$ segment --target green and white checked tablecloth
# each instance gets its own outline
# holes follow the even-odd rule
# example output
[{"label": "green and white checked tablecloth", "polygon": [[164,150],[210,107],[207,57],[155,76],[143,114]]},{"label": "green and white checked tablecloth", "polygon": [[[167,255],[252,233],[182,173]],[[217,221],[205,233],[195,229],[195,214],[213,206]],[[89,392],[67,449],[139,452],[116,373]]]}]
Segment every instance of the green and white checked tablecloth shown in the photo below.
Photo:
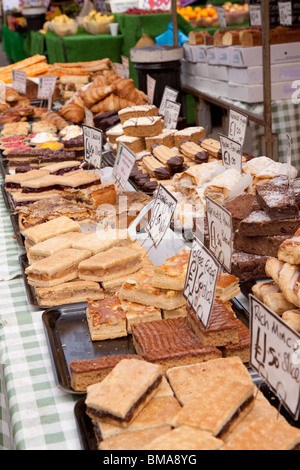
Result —
[{"label": "green and white checked tablecloth", "polygon": [[80,450],[81,446],[75,420],[74,411],[77,396],[63,392],[56,387],[51,363],[42,322],[42,312],[28,304],[18,259],[20,250],[15,239],[10,219],[10,214],[5,208],[2,198],[0,198],[0,250],[1,254],[0,267],[0,378],[0,450]]}]

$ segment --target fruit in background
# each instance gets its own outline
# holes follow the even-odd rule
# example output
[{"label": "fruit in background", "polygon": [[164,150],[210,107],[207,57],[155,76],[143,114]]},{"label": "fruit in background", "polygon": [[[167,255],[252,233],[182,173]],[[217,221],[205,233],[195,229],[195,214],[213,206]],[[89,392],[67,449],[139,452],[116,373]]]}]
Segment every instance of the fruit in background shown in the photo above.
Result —
[{"label": "fruit in background", "polygon": [[[196,7],[194,8],[190,6],[184,7],[178,7],[177,12],[183,16],[186,20],[190,22],[193,27],[218,27],[218,17],[216,9],[213,4],[208,4],[204,7]],[[225,10],[226,14],[227,24],[238,24],[238,22],[244,22],[247,18],[248,13],[249,15],[249,8],[248,4],[243,5],[227,1],[222,5]]]},{"label": "fruit in background", "polygon": [[85,16],[84,20],[87,21],[104,22],[111,21],[115,18],[114,17],[113,15],[104,15],[100,12],[95,11],[97,10],[93,10],[86,16]]},{"label": "fruit in background", "polygon": [[70,24],[74,22],[75,21],[67,16],[68,15],[63,14],[58,16],[57,16],[51,21],[55,24]]}]

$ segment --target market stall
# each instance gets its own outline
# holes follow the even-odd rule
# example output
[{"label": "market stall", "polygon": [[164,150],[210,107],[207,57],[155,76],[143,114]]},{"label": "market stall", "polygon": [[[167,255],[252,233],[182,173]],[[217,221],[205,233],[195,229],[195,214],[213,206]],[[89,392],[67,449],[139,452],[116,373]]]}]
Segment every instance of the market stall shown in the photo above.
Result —
[{"label": "market stall", "polygon": [[[228,112],[229,126],[225,133],[213,139],[201,121],[190,127],[180,113],[179,91],[166,86],[160,104],[154,104],[155,79],[145,92],[109,57],[87,61],[49,63],[45,55],[37,54],[0,69],[2,83],[0,108],[1,186],[0,209],[0,295],[3,300],[0,315],[0,450],[99,450],[99,459],[118,450],[138,451],[263,450],[294,450],[300,447],[300,401],[299,378],[300,310],[299,275],[300,186],[296,159],[288,147],[285,161],[276,161],[269,156],[247,154],[243,147],[249,132],[247,117],[257,124],[265,124],[257,110],[245,116],[243,105],[233,100],[214,101]],[[193,76],[192,69],[198,62],[182,58],[183,75]]]}]

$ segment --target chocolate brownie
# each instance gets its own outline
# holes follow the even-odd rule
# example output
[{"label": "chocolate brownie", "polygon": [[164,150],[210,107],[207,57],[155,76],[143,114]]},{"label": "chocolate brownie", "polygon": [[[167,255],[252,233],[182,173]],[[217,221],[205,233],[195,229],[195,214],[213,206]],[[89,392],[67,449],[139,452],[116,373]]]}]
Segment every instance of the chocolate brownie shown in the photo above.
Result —
[{"label": "chocolate brownie", "polygon": [[222,204],[225,209],[231,213],[232,217],[233,231],[237,230],[242,220],[246,218],[255,210],[261,209],[257,202],[255,194],[242,194],[230,201],[227,201]]},{"label": "chocolate brownie", "polygon": [[253,254],[246,253],[242,251],[233,250],[232,256],[231,273],[237,277],[242,281],[249,281],[263,279],[268,277],[265,272],[265,267],[268,256],[261,256]]},{"label": "chocolate brownie", "polygon": [[251,237],[245,236],[240,234],[239,231],[235,231],[234,237],[233,246],[235,250],[244,251],[244,252],[259,255],[273,257],[277,257],[279,247],[286,239],[290,238],[290,235],[261,236]]},{"label": "chocolate brownie", "polygon": [[300,217],[289,219],[271,219],[267,213],[263,211],[254,211],[247,217],[240,222],[239,229],[239,234],[243,236],[254,237],[259,236],[263,237],[265,236],[290,235],[294,235],[297,230],[300,226]]},{"label": "chocolate brownie", "polygon": [[262,185],[256,185],[256,194],[257,200],[261,208],[273,219],[287,219],[299,217],[299,208],[294,195],[292,188],[289,188],[287,176],[277,176],[269,182]]}]

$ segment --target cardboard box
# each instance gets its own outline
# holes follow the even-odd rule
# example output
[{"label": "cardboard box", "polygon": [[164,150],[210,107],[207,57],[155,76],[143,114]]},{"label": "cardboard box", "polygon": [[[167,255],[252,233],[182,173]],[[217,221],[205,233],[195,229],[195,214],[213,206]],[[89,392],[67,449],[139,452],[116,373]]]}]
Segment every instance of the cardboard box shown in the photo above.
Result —
[{"label": "cardboard box", "polygon": [[[236,100],[248,103],[258,103],[263,102],[264,95],[263,92],[263,85],[242,85],[230,82],[228,85],[228,93],[227,98],[229,99]],[[273,83],[271,86],[272,100],[292,100],[293,96],[295,92],[295,88],[292,88],[292,81],[287,81],[285,82]]]},{"label": "cardboard box", "polygon": [[[243,48],[241,47],[229,47],[229,65],[233,67],[244,67],[259,66],[263,65],[263,54],[261,45],[256,47]],[[271,64],[275,64],[295,62],[300,62],[300,44],[298,41],[297,43],[281,44],[271,46]]]},{"label": "cardboard box", "polygon": [[218,65],[218,60],[217,53],[216,50],[218,49],[212,46],[208,46],[207,49],[207,60],[208,64],[213,65]]},{"label": "cardboard box", "polygon": [[193,46],[189,45],[188,43],[184,43],[183,46],[183,55],[184,59],[185,59],[190,62],[195,62],[194,60],[194,56],[192,50]]},{"label": "cardboard box", "polygon": [[207,63],[207,48],[210,46],[200,45],[194,45],[196,46],[191,46],[193,47],[192,51],[193,57],[193,61],[196,63]]},{"label": "cardboard box", "polygon": [[[228,67],[228,81],[234,83],[245,84],[250,85],[263,84],[263,66],[252,66],[254,67],[242,68],[236,68]],[[300,62],[292,62],[285,64],[271,64],[271,79],[273,83],[283,82],[289,80],[293,81],[300,79]]]},{"label": "cardboard box", "polygon": [[188,61],[184,59],[182,59],[181,64],[181,69],[182,73],[193,75],[201,77],[208,78],[209,76],[209,65],[206,63],[193,63]]},{"label": "cardboard box", "polygon": [[208,69],[209,77],[214,80],[219,80],[228,82],[229,74],[229,67],[220,65],[208,65]]},{"label": "cardboard box", "polygon": [[223,47],[216,47],[217,61],[219,65],[223,65],[228,66],[230,62],[230,60],[229,47],[225,46]]}]

